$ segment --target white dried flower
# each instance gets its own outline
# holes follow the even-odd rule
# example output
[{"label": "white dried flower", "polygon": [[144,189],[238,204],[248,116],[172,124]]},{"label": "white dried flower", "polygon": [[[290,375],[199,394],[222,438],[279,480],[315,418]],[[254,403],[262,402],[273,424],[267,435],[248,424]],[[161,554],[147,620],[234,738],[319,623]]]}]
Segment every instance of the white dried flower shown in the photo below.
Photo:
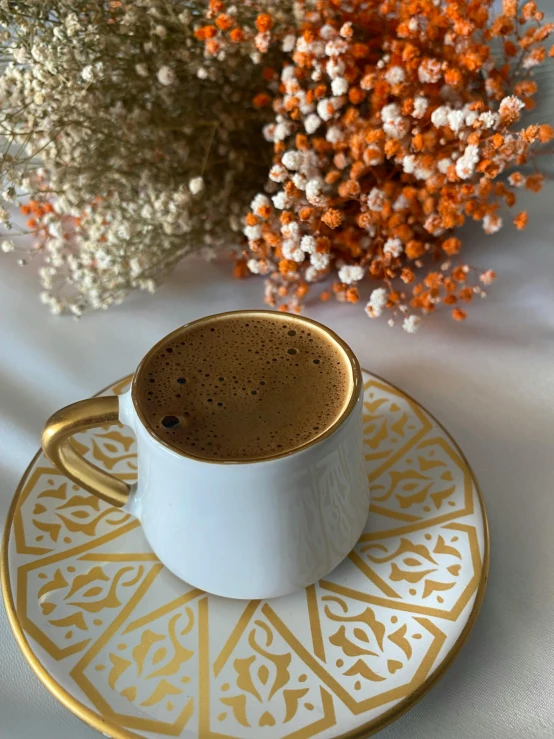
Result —
[{"label": "white dried flower", "polygon": [[402,325],[404,330],[408,333],[412,334],[417,331],[421,322],[421,318],[416,315],[408,315],[404,320]]},{"label": "white dried flower", "polygon": [[400,194],[395,201],[393,205],[393,210],[397,212],[404,210],[410,207],[410,202],[406,196],[402,194]]},{"label": "white dried flower", "polygon": [[453,110],[448,113],[448,124],[454,133],[458,133],[465,124],[465,112],[462,110]]},{"label": "white dried flower", "polygon": [[497,232],[502,228],[503,223],[501,217],[496,214],[486,214],[483,219],[483,228],[486,234],[491,235]]},{"label": "white dried flower", "polygon": [[329,254],[325,253],[315,252],[310,255],[310,262],[313,267],[319,271],[326,269],[329,266],[330,258]]},{"label": "white dried flower", "polygon": [[329,121],[335,114],[335,109],[331,100],[326,97],[318,102],[317,107],[317,113],[319,117],[323,121]]},{"label": "white dried flower", "polygon": [[280,210],[284,210],[290,207],[292,201],[283,190],[272,197],[272,201],[275,207]]},{"label": "white dried flower", "polygon": [[147,65],[144,63],[139,63],[135,65],[135,70],[138,76],[144,78],[148,77],[148,73],[149,74]]},{"label": "white dried flower", "polygon": [[423,60],[418,69],[418,76],[421,83],[437,83],[441,76],[441,64],[439,60],[428,58]]},{"label": "white dried flower", "polygon": [[435,109],[431,115],[431,120],[434,126],[438,128],[439,127],[448,125],[448,114],[452,111],[448,106],[440,106]]},{"label": "white dried flower", "polygon": [[323,194],[323,183],[321,179],[317,178],[313,178],[307,182],[305,193],[306,193],[306,197],[309,203],[316,206],[323,206],[326,200]]},{"label": "white dried flower", "polygon": [[282,183],[288,178],[288,174],[287,170],[283,165],[279,164],[272,165],[269,175],[270,179],[275,182]]},{"label": "white dried flower", "polygon": [[321,277],[321,272],[311,265],[306,268],[304,275],[307,282],[311,283],[316,281]]},{"label": "white dried flower", "polygon": [[305,174],[301,173],[297,173],[293,175],[292,180],[295,186],[300,190],[305,190],[307,183],[307,179]]},{"label": "white dried flower", "polygon": [[23,47],[18,47],[13,50],[13,57],[15,61],[19,64],[23,64],[28,60],[26,49]]},{"label": "white dried flower", "polygon": [[261,238],[262,234],[260,225],[256,225],[252,226],[246,226],[244,229],[244,233],[246,237],[249,241],[254,241]]},{"label": "white dried flower", "polygon": [[365,270],[362,266],[356,265],[344,265],[339,269],[338,273],[338,277],[341,282],[347,284],[352,284],[359,281],[363,278]]},{"label": "white dried flower", "polygon": [[517,97],[513,95],[503,98],[499,106],[499,116],[512,122],[519,120],[520,112],[526,105]]},{"label": "white dried flower", "polygon": [[81,72],[81,76],[84,80],[88,82],[92,82],[94,79],[94,69],[92,65],[88,65],[83,68]]},{"label": "white dried flower", "polygon": [[385,201],[385,197],[383,191],[378,188],[373,187],[367,197],[367,205],[369,209],[376,212],[381,211],[384,205]]},{"label": "white dried flower", "polygon": [[384,253],[393,257],[398,257],[402,254],[403,250],[403,245],[400,239],[396,238],[388,238],[384,245],[383,249]]},{"label": "white dried flower", "polygon": [[373,290],[370,296],[370,298],[365,308],[365,310],[369,317],[376,318],[382,314],[388,300],[388,297],[386,289],[381,287]]},{"label": "white dried flower", "polygon": [[14,251],[15,247],[14,242],[11,240],[3,240],[0,245],[0,248],[3,253],[9,253],[13,251]]},{"label": "white dried flower", "polygon": [[292,132],[292,126],[290,122],[284,121],[280,121],[274,128],[273,136],[272,140],[277,142],[285,140]]},{"label": "white dried flower", "polygon": [[496,128],[499,118],[498,114],[490,111],[486,111],[479,115],[479,120],[483,125],[484,128]]},{"label": "white dried flower", "polygon": [[258,216],[261,216],[261,210],[270,207],[270,201],[268,197],[262,194],[257,194],[251,202],[250,205],[251,210]]},{"label": "white dried flower", "polygon": [[199,176],[199,177],[192,178],[189,182],[189,189],[193,195],[197,195],[204,190],[205,185],[203,177]]},{"label": "white dried flower", "polygon": [[251,273],[256,274],[260,274],[260,262],[256,259],[253,258],[247,261],[247,267]]},{"label": "white dried flower", "polygon": [[292,34],[287,34],[284,38],[282,42],[282,50],[286,53],[290,53],[294,49],[296,41],[296,36]]},{"label": "white dried flower", "polygon": [[456,162],[456,174],[462,179],[469,179],[475,171],[475,168],[479,161],[479,146],[469,144],[465,149],[463,154]]},{"label": "white dried flower", "polygon": [[348,83],[346,79],[342,77],[336,77],[332,80],[331,87],[333,95],[337,96],[341,96],[347,94],[349,87]]},{"label": "white dried flower", "polygon": [[313,134],[322,123],[321,117],[313,113],[308,115],[304,122],[304,127],[307,134]]},{"label": "white dried flower", "polygon": [[422,118],[427,110],[429,104],[427,98],[420,95],[415,97],[414,102],[414,108],[412,114],[414,118],[418,119]]},{"label": "white dried flower", "polygon": [[344,73],[345,69],[345,65],[342,60],[330,59],[326,65],[326,71],[329,77],[333,80],[339,77]]},{"label": "white dried flower", "polygon": [[316,238],[310,235],[306,235],[302,237],[300,244],[300,248],[305,252],[309,254],[312,254],[316,252],[317,245]]},{"label": "white dried flower", "polygon": [[339,32],[340,34],[343,38],[349,38],[352,36],[353,30],[352,22],[347,22],[342,25]]},{"label": "white dried flower", "polygon": [[391,66],[385,74],[385,80],[391,85],[396,85],[402,83],[405,79],[405,72],[403,68],[399,66]]},{"label": "white dried flower", "polygon": [[343,136],[342,131],[339,126],[331,126],[327,129],[326,136],[326,140],[333,144],[337,143],[342,140]]},{"label": "white dried flower", "polygon": [[175,73],[171,67],[167,66],[162,66],[157,73],[157,78],[160,83],[165,86],[169,86],[175,83],[176,79]]},{"label": "white dried flower", "polygon": [[406,155],[402,160],[403,171],[408,174],[414,173],[416,166],[416,157],[413,155]]},{"label": "white dried flower", "polygon": [[383,107],[381,111],[381,118],[384,132],[393,139],[400,139],[409,131],[409,123],[408,119],[402,116],[400,106],[394,102]]},{"label": "white dried flower", "polygon": [[282,162],[285,167],[289,170],[297,170],[301,168],[303,160],[303,156],[301,152],[295,150],[291,150],[284,153],[282,157]]}]

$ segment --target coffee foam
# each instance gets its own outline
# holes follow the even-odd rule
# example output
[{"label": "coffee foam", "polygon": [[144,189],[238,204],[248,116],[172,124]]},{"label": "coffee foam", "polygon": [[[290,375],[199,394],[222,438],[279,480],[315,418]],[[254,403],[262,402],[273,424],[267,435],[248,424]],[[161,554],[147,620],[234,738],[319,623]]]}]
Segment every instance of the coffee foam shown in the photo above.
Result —
[{"label": "coffee foam", "polygon": [[353,382],[351,362],[339,344],[322,330],[297,318],[278,314],[254,313],[250,314],[219,316],[187,326],[171,335],[146,357],[135,380],[135,398],[146,421],[155,434],[177,450],[197,457],[222,461],[261,459],[285,453],[305,445],[325,433],[343,413],[351,397]]}]

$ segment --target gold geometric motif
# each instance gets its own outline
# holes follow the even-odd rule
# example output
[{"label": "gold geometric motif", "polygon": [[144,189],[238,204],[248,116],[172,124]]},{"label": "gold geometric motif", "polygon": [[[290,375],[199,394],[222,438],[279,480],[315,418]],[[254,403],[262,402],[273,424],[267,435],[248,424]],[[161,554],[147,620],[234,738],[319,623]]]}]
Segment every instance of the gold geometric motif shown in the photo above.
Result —
[{"label": "gold geometric motif", "polygon": [[397,460],[417,443],[431,428],[430,420],[416,403],[384,383],[371,379],[364,383],[364,411],[363,415],[364,447],[370,484]]},{"label": "gold geometric motif", "polygon": [[[257,739],[264,727],[281,727],[279,736],[306,739],[334,725],[335,717],[331,695],[323,686],[324,682],[302,661],[302,656],[291,645],[275,625],[277,617],[269,604],[252,601],[246,607],[238,622],[239,632],[232,635],[233,651],[226,650],[216,658],[214,666],[215,680],[210,691],[211,710],[204,720],[211,734],[222,733],[230,737]],[[299,732],[298,723],[304,728]]]},{"label": "gold geometric motif", "polygon": [[[370,516],[364,532],[350,556],[323,580],[302,593],[269,601],[235,601],[214,597],[185,584],[164,569],[149,548],[138,521],[74,486],[39,454],[23,478],[10,513],[2,553],[2,585],[10,621],[23,652],[43,682],[87,723],[119,739],[178,737],[185,739],[328,739],[369,735],[401,713],[432,684],[461,646],[477,614],[483,596],[488,567],[488,536],[484,510],[472,473],[456,444],[432,417],[399,390],[365,373],[364,414],[364,452],[371,494]],[[118,423],[79,434],[72,443],[94,463],[128,481],[137,478],[134,436]],[[115,395],[127,391],[130,377],[110,388]]]}]

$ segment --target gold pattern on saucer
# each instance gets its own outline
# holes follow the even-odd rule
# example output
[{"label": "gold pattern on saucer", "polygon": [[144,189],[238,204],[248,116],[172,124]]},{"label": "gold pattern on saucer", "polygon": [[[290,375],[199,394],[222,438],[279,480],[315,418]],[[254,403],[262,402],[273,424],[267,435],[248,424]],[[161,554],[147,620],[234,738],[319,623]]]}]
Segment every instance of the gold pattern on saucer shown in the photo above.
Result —
[{"label": "gold pattern on saucer", "polygon": [[[208,739],[351,739],[375,732],[404,712],[435,682],[460,649],[478,614],[488,574],[489,548],[486,514],[474,477],[460,450],[437,422],[413,400],[385,382],[364,373],[364,448],[372,500],[367,528],[349,557],[323,581],[294,595],[268,601],[234,601],[211,596],[180,581],[165,570],[149,548],[137,521],[72,484],[39,454],[26,472],[12,503],[2,549],[2,586],[10,621],[22,651],[41,680],[71,710],[101,732],[117,739],[177,737]],[[136,478],[135,442],[129,430],[117,425],[80,433],[72,442],[91,462],[129,482]],[[126,391],[130,377],[111,387],[112,395]]]}]

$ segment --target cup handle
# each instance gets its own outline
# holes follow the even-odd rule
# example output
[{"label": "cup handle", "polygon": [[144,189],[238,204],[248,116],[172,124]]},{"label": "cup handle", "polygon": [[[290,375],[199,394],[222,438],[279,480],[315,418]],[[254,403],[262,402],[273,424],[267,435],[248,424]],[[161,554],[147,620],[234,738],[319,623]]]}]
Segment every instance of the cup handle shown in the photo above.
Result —
[{"label": "cup handle", "polygon": [[52,415],[47,422],[42,433],[42,447],[49,460],[72,481],[115,507],[123,507],[129,499],[131,488],[128,484],[91,463],[76,451],[69,438],[76,433],[108,423],[113,423],[119,421],[119,396],[103,396],[83,400],[63,408]]}]

